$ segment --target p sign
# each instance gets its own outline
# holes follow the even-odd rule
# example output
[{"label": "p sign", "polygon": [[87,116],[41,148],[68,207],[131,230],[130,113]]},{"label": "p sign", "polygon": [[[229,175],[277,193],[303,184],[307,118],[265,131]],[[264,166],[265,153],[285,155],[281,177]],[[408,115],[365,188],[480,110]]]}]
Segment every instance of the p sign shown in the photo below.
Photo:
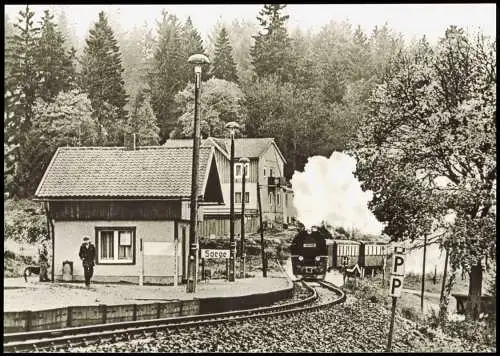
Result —
[{"label": "p sign", "polygon": [[404,277],[402,276],[396,276],[392,275],[390,279],[390,283],[389,296],[398,298],[401,297],[401,293],[403,288],[403,281]]},{"label": "p sign", "polygon": [[392,275],[403,276],[404,278],[405,272],[405,255],[401,254],[394,254],[393,265],[391,273]]},{"label": "p sign", "polygon": [[401,297],[401,292],[403,288],[403,283],[405,271],[405,254],[404,256],[405,249],[399,246],[396,246],[394,251],[393,260],[392,273],[390,281],[389,290],[389,296],[394,297]]}]

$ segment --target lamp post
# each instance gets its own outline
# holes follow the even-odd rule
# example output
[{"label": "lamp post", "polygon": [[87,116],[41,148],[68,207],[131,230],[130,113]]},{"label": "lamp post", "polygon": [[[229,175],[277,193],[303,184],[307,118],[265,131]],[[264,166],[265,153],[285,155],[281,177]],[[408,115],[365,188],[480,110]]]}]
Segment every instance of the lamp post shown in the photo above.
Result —
[{"label": "lamp post", "polygon": [[189,237],[190,247],[188,265],[187,292],[192,293],[196,292],[197,272],[197,257],[198,247],[197,224],[197,214],[198,180],[199,158],[200,134],[200,95],[201,79],[202,65],[210,63],[208,59],[204,54],[195,54],[189,57],[188,62],[195,65],[194,69],[195,75],[195,106],[194,117],[193,140],[193,149],[192,172],[191,190],[190,213],[190,233]]},{"label": "lamp post", "polygon": [[225,125],[225,128],[229,130],[231,138],[230,166],[230,250],[229,273],[228,279],[231,283],[235,281],[235,256],[236,244],[234,238],[234,135],[236,131],[241,126],[236,122],[230,122]]},{"label": "lamp post", "polygon": [[241,278],[246,278],[245,263],[246,256],[245,243],[245,187],[247,170],[246,165],[250,162],[248,158],[244,157],[239,159],[239,162],[242,163],[243,168],[242,181],[242,197],[241,220],[241,251],[240,256],[241,262],[240,260],[241,272]]}]

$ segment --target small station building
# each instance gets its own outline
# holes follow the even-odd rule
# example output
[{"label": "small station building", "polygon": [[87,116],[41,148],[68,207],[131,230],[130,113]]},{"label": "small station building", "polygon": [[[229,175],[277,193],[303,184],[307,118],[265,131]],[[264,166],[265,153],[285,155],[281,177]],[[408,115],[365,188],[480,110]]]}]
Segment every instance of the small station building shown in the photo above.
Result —
[{"label": "small station building", "polygon": [[[93,281],[114,282],[118,281],[169,284],[177,278],[179,282],[186,281],[189,249],[189,224],[192,166],[192,147],[143,147],[133,150],[123,147],[61,147],[55,153],[35,193],[35,199],[43,202],[47,213],[53,248],[53,267],[55,280],[62,280],[64,263],[66,271],[72,265],[72,280],[84,280],[83,267],[78,255],[83,236],[89,236],[96,249],[96,264],[94,268]],[[205,146],[200,148],[198,192],[200,205],[224,204],[220,177],[215,160],[214,147]]]}]

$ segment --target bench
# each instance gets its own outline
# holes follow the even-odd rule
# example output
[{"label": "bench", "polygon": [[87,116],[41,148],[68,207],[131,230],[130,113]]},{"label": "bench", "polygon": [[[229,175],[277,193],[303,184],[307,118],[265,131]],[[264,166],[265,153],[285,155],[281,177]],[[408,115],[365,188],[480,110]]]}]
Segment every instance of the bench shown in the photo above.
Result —
[{"label": "bench", "polygon": [[[496,297],[490,296],[480,296],[480,307],[478,313],[484,313],[488,314],[496,312]],[[466,309],[469,298],[468,295],[456,293],[451,295],[456,299],[457,305],[457,314],[465,314]]]}]

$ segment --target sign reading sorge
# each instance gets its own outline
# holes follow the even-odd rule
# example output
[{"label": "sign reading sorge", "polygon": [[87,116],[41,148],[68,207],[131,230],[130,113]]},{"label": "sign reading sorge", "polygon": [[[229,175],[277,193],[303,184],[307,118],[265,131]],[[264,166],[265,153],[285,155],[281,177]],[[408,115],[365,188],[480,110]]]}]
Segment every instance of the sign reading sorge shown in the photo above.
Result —
[{"label": "sign reading sorge", "polygon": [[206,259],[210,258],[215,259],[229,259],[230,257],[230,250],[206,249],[201,249],[201,258],[205,258]]}]

